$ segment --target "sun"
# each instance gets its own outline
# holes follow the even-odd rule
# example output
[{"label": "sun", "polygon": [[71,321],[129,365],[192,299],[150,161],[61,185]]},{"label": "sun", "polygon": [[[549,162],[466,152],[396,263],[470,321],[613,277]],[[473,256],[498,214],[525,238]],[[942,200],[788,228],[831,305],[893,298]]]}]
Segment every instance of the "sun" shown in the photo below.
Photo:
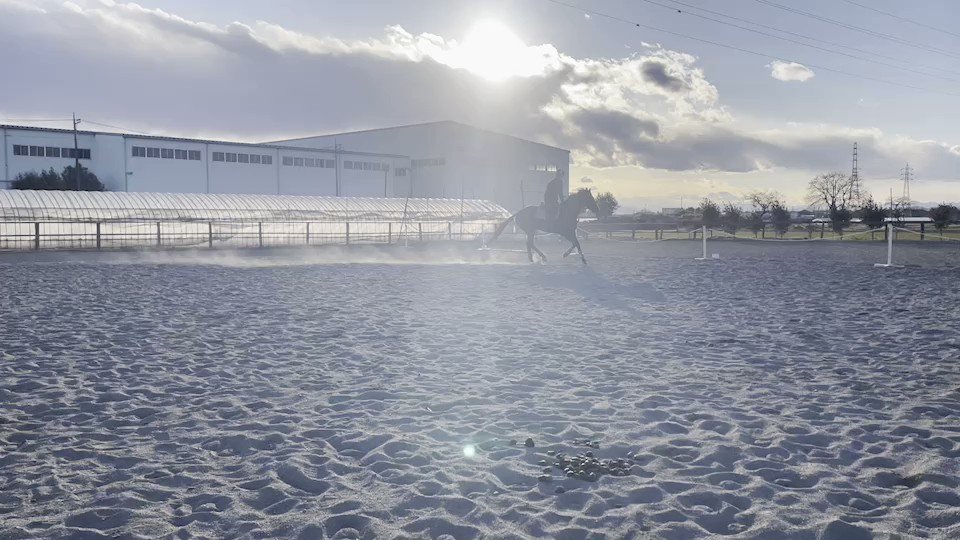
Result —
[{"label": "sun", "polygon": [[475,25],[468,33],[457,51],[459,66],[491,81],[500,81],[513,76],[530,76],[541,70],[543,66],[536,66],[531,60],[531,52],[529,47],[505,25],[495,20],[485,20]]}]

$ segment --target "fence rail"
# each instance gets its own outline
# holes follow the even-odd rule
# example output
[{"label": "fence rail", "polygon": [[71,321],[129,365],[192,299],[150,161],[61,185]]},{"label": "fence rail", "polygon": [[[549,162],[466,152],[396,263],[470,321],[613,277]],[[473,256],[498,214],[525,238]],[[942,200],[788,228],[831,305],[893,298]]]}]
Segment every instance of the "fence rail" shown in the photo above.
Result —
[{"label": "fence rail", "polygon": [[340,222],[210,221],[135,221],[0,221],[0,250],[91,249],[206,247],[255,247],[332,244],[388,244],[415,241],[455,240],[459,241],[472,240],[493,231],[498,222],[494,221],[455,222],[451,221],[362,221]]}]

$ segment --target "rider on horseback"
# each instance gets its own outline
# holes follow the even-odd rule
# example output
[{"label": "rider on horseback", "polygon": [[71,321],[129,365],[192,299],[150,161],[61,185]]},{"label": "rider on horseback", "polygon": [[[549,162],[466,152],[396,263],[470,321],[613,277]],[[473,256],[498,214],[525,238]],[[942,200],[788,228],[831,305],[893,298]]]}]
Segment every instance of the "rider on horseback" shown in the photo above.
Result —
[{"label": "rider on horseback", "polygon": [[563,201],[562,186],[563,186],[562,175],[563,170],[557,169],[555,178],[548,183],[544,193],[543,214],[545,223],[549,225],[554,223],[559,216],[560,205]]}]

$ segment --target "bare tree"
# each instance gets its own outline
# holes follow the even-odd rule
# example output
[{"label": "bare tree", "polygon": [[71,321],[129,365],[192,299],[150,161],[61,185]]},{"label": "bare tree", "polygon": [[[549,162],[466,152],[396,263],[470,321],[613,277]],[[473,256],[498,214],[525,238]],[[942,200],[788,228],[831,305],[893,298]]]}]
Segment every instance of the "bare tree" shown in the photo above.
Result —
[{"label": "bare tree", "polygon": [[755,209],[760,211],[762,215],[768,211],[774,204],[782,199],[782,197],[778,192],[770,190],[757,190],[747,194],[747,199]]},{"label": "bare tree", "polygon": [[857,204],[861,196],[855,179],[841,172],[833,172],[820,175],[813,178],[808,185],[808,201],[812,204],[822,204],[827,207],[834,231],[840,233],[849,223],[852,216],[851,208]]},{"label": "bare tree", "polygon": [[747,198],[755,210],[749,216],[748,220],[750,229],[753,231],[755,236],[759,232],[762,238],[765,238],[766,224],[769,217],[768,213],[776,206],[785,206],[783,202],[783,197],[779,192],[771,190],[757,190],[747,194]]}]

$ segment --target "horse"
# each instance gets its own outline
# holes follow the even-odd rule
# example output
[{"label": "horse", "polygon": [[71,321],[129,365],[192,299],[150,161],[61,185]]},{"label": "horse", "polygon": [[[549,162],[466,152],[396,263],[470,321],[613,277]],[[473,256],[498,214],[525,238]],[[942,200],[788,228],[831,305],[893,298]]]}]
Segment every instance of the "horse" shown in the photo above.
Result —
[{"label": "horse", "polygon": [[511,221],[527,234],[527,251],[529,260],[533,263],[533,254],[534,250],[545,263],[548,258],[534,244],[535,232],[540,231],[559,234],[572,243],[571,247],[562,255],[565,259],[576,248],[583,264],[588,264],[576,235],[578,217],[584,209],[590,210],[596,215],[598,211],[597,203],[589,189],[580,189],[563,201],[560,205],[558,216],[554,219],[545,219],[538,216],[538,206],[527,206],[511,216],[498,225],[490,241],[495,241],[503,232]]}]

